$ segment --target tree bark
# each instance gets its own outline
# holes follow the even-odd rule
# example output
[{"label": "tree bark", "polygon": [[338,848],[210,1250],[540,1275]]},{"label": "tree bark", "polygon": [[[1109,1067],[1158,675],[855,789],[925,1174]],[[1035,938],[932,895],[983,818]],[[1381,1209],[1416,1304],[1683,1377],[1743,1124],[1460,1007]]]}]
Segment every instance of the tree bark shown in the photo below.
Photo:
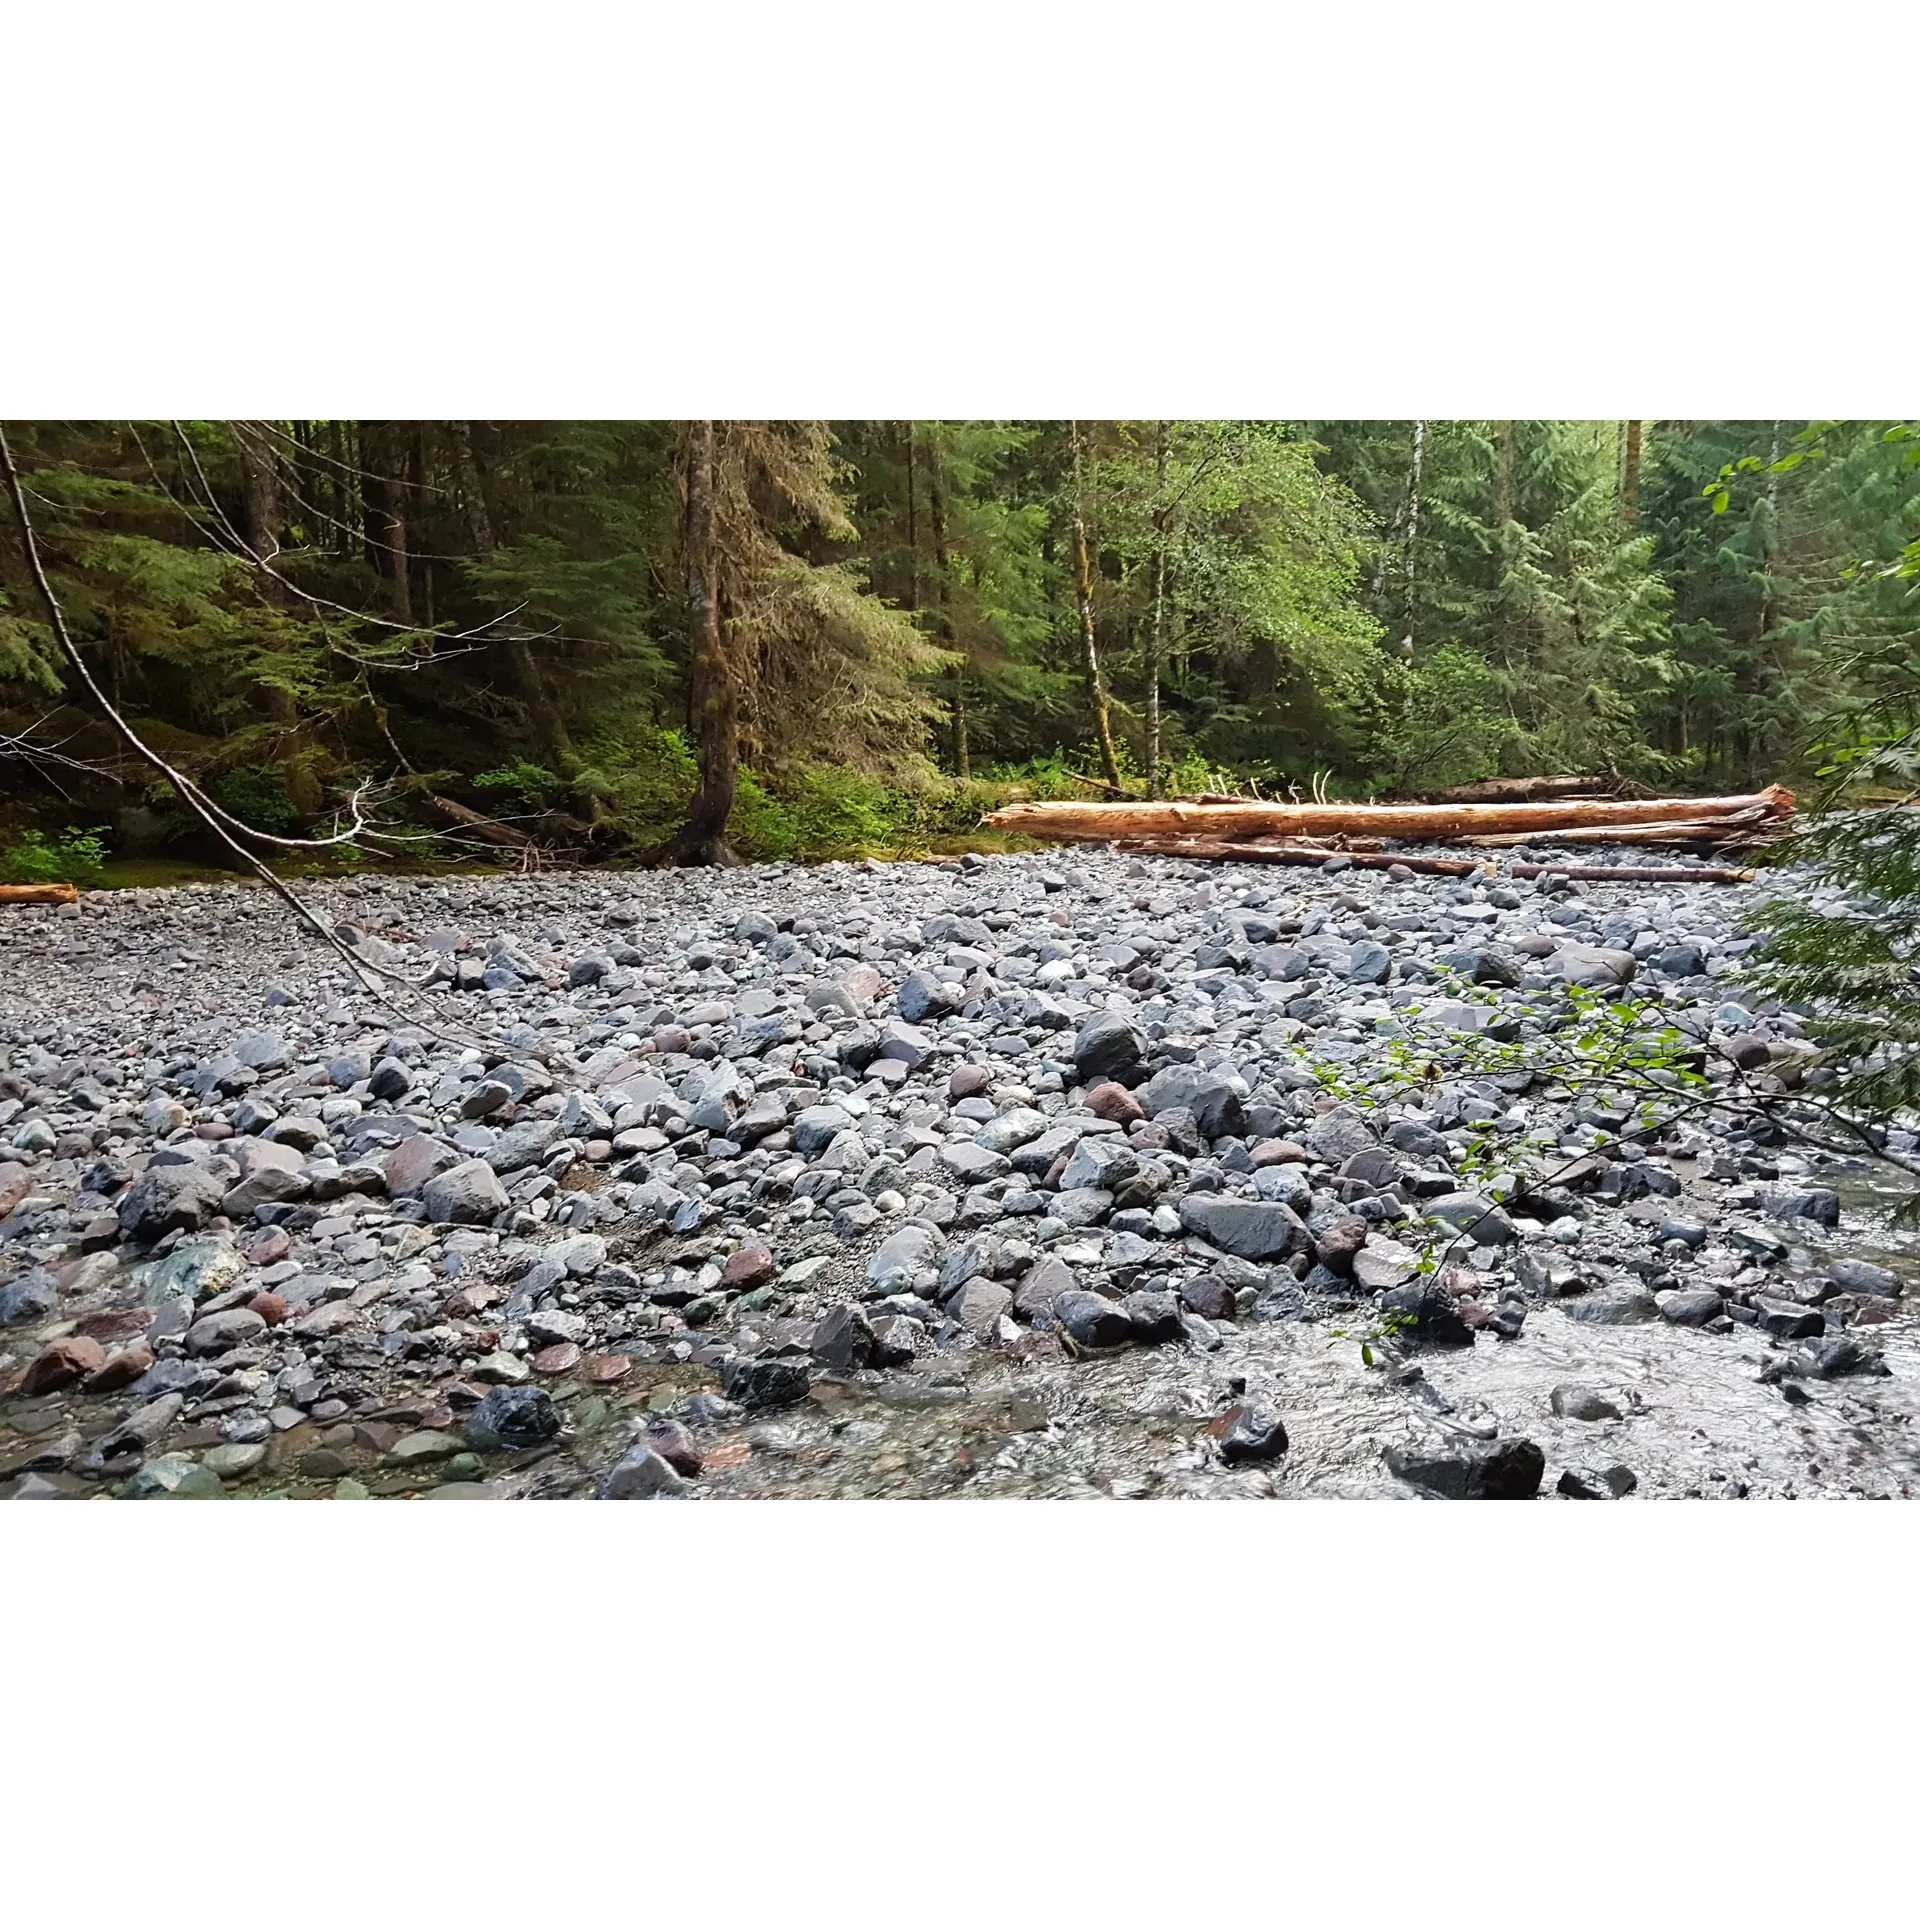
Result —
[{"label": "tree bark", "polygon": [[[286,597],[271,570],[281,549],[283,526],[277,461],[271,449],[248,434],[237,435],[243,479],[245,528],[248,547],[266,564],[256,577],[257,590],[269,604],[283,607]],[[258,688],[262,708],[276,731],[271,755],[280,766],[290,803],[303,823],[318,814],[323,798],[320,780],[301,753],[302,718],[291,694],[284,686],[267,683]]]},{"label": "tree bark", "polygon": [[368,561],[385,584],[390,610],[398,620],[410,624],[413,620],[407,558],[407,526],[403,484],[395,476],[400,450],[393,423],[362,422],[360,432],[364,537]]},{"label": "tree bark", "polygon": [[[575,752],[565,722],[552,697],[529,641],[511,636],[502,642],[532,729],[550,763],[559,766]],[[494,530],[486,501],[484,471],[473,441],[471,421],[448,422],[463,509],[476,555],[483,564],[491,564],[497,551]]]},{"label": "tree bark", "polygon": [[1094,619],[1092,578],[1086,522],[1083,509],[1081,437],[1076,422],[1069,422],[1072,452],[1074,531],[1076,540],[1078,595],[1086,677],[1105,774],[1110,785],[1120,786],[1120,777],[1111,728],[1108,696],[1098,648]]},{"label": "tree bark", "polygon": [[[933,548],[934,573],[932,586],[936,638],[943,647],[953,649],[954,639],[950,597],[950,558],[947,542],[946,497],[940,440],[936,432],[930,445],[928,468],[929,517]],[[952,753],[954,775],[963,780],[970,778],[970,757],[965,681],[965,662],[949,669]]]},{"label": "tree bark", "polygon": [[909,611],[917,610],[919,602],[918,590],[919,570],[916,493],[916,423],[910,420],[906,428],[906,499],[909,564],[905,604]]},{"label": "tree bark", "polygon": [[1515,421],[1496,421],[1496,496],[1498,517],[1502,528],[1515,517],[1515,468],[1516,460]]},{"label": "tree bark", "polygon": [[1407,641],[1411,642],[1414,617],[1414,601],[1416,574],[1416,553],[1422,497],[1422,471],[1427,422],[1423,420],[1414,420],[1407,504],[1404,567],[1404,620]]},{"label": "tree bark", "polygon": [[1639,488],[1641,471],[1643,422],[1629,419],[1625,424],[1626,431],[1621,496],[1621,522],[1630,531],[1637,525]]},{"label": "tree bark", "polygon": [[1145,751],[1148,794],[1156,799],[1161,794],[1161,671],[1164,609],[1171,507],[1167,497],[1168,473],[1168,421],[1157,422],[1156,445],[1156,497],[1153,607],[1146,651],[1146,728]]},{"label": "tree bark", "polygon": [[738,787],[739,725],[738,692],[727,653],[717,577],[714,528],[715,421],[689,422],[686,438],[686,496],[683,540],[689,607],[692,724],[700,766],[700,784],[686,824],[668,850],[668,859],[679,865],[734,865],[724,837]]},{"label": "tree bark", "polygon": [[1792,793],[1774,785],[1757,794],[1630,801],[1592,800],[1513,804],[1389,805],[1344,804],[1292,805],[1274,802],[1129,802],[1104,806],[1073,801],[1016,803],[987,816],[991,825],[1052,840],[1198,835],[1216,839],[1242,839],[1285,834],[1358,834],[1421,840],[1444,840],[1482,833],[1527,835],[1586,828],[1627,829],[1702,822],[1723,827],[1784,820],[1795,810]]}]

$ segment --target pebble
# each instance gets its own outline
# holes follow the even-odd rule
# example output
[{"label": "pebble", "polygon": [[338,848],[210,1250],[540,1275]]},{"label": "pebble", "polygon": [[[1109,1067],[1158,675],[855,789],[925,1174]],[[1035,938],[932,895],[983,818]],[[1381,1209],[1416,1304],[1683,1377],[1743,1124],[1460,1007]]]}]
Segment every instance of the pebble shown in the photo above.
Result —
[{"label": "pebble", "polygon": [[[72,921],[85,964],[18,941],[0,959],[19,983],[0,1028],[0,1301],[16,1409],[104,1406],[112,1430],[36,1476],[124,1483],[200,1446],[206,1475],[318,1420],[329,1424],[295,1466],[270,1449],[225,1482],[255,1492],[300,1474],[346,1489],[368,1431],[383,1462],[411,1439],[442,1472],[487,1453],[494,1481],[446,1480],[432,1494],[495,1498],[560,1449],[587,1457],[623,1384],[657,1360],[708,1382],[703,1419],[725,1423],[811,1405],[815,1374],[956,1394],[988,1353],[1058,1381],[1144,1364],[1196,1382],[1217,1361],[1393,1316],[1395,1351],[1452,1344],[1471,1371],[1476,1330],[1531,1351],[1544,1314],[1610,1342],[1700,1341],[1701,1365],[1737,1364],[1729,1322],[1781,1343],[1782,1386],[1877,1375],[1878,1350],[1843,1331],[1885,1315],[1883,1338],[1906,1339],[1901,1275],[1875,1257],[1821,1166],[1707,1122],[1695,1141],[1620,1145],[1589,1180],[1520,1198],[1477,1159],[1483,1142],[1565,1164],[1616,1134],[1622,1115],[1557,1098],[1553,1072],[1452,1070],[1437,1083],[1366,1089],[1389,1033],[1511,1036],[1525,1050],[1569,978],[1649,996],[1714,1039],[1711,1070],[1786,1071],[1808,1042],[1728,977],[1743,938],[1722,890],[1494,883],[1209,867],[1070,849],[952,866],[769,868],[730,873],[314,882],[315,894],[405,962],[444,967],[443,1011],[475,1026],[478,1044],[448,1044],[347,996],[274,908],[237,889],[92,896]],[[117,1008],[156,949],[203,952],[162,1007]],[[1453,1453],[1400,1479],[1506,1484]],[[1418,1275],[1419,1248],[1466,1229],[1441,1278]]]}]

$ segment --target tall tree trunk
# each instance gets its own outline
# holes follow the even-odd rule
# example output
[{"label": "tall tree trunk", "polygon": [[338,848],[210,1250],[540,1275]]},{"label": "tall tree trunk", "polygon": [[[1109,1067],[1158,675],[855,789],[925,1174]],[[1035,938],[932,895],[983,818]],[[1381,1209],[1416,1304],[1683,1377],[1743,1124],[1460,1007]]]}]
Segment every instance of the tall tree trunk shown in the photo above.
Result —
[{"label": "tall tree trunk", "polygon": [[1404,567],[1404,593],[1405,640],[1410,646],[1414,619],[1417,544],[1422,496],[1422,472],[1427,422],[1415,419],[1414,424],[1407,501]]},{"label": "tall tree trunk", "polygon": [[1496,421],[1496,499],[1498,517],[1502,528],[1515,517],[1515,480],[1516,450],[1515,421]]},{"label": "tall tree trunk", "polygon": [[910,612],[918,609],[919,558],[917,528],[916,485],[916,423],[910,420],[906,427],[906,499],[909,564],[905,604]]},{"label": "tall tree trunk", "polygon": [[687,428],[684,545],[690,629],[692,723],[702,778],[686,824],[670,847],[668,857],[680,865],[725,865],[735,863],[724,836],[737,793],[739,749],[738,693],[728,657],[717,575],[714,530],[714,481],[716,450],[716,422],[694,420]]},{"label": "tall tree trunk", "polygon": [[[574,749],[564,719],[552,697],[529,641],[513,636],[503,642],[530,725],[549,762],[557,766],[572,756]],[[496,554],[495,536],[486,500],[483,468],[474,444],[471,421],[448,422],[461,500],[475,554],[483,564],[491,564]]]},{"label": "tall tree trunk", "polygon": [[1636,527],[1642,455],[1642,440],[1643,422],[1629,419],[1625,424],[1625,441],[1621,493],[1621,523],[1629,531]]},{"label": "tall tree trunk", "polygon": [[[271,568],[282,547],[283,520],[277,460],[270,446],[245,433],[238,438],[243,479],[245,531],[249,548]],[[302,716],[292,695],[285,687],[264,682],[258,689],[262,708],[274,729],[273,757],[280,764],[290,803],[303,822],[318,814],[323,798],[321,783],[301,751]],[[271,572],[261,572],[255,582],[263,598],[276,607],[285,605],[285,593]]]},{"label": "tall tree trunk", "polygon": [[[941,442],[936,430],[929,449],[929,514],[934,560],[933,593],[936,638],[944,648],[953,649],[954,638],[950,596],[950,558],[947,542],[946,497]],[[970,779],[970,759],[964,661],[949,669],[953,771],[959,779]]]},{"label": "tall tree trunk", "polygon": [[407,531],[404,486],[397,476],[402,450],[394,423],[362,422],[360,436],[365,540],[368,560],[385,584],[390,611],[400,622],[412,623],[407,557]]},{"label": "tall tree trunk", "polygon": [[1154,567],[1154,599],[1146,653],[1146,728],[1145,751],[1148,794],[1157,798],[1161,791],[1161,670],[1164,609],[1171,507],[1167,497],[1168,475],[1168,421],[1157,422],[1156,445],[1156,497]]},{"label": "tall tree trunk", "polygon": [[1108,697],[1095,631],[1091,564],[1082,495],[1082,452],[1077,422],[1069,422],[1072,451],[1074,527],[1076,539],[1078,594],[1085,669],[1105,776],[1110,786],[1120,787],[1120,776],[1111,728]]}]

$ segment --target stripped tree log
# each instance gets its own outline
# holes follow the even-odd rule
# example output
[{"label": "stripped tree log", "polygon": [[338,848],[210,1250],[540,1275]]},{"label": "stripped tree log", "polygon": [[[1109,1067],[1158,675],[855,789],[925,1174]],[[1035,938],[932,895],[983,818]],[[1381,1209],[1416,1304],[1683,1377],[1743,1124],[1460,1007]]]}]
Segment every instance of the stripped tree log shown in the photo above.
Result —
[{"label": "stripped tree log", "polygon": [[77,901],[78,894],[74,884],[62,883],[0,885],[0,904],[70,904]]},{"label": "stripped tree log", "polygon": [[1251,801],[1201,806],[1181,801],[1131,801],[1104,805],[1076,801],[1015,803],[986,816],[988,825],[1051,840],[1159,839],[1198,834],[1214,839],[1253,839],[1273,835],[1361,835],[1420,841],[1457,841],[1477,835],[1534,836],[1592,827],[1627,840],[1650,828],[1680,824],[1760,825],[1786,822],[1795,810],[1792,793],[1776,784],[1755,795],[1622,801],[1590,799],[1516,804],[1382,805],[1344,804],[1306,805]]},{"label": "stripped tree log", "polygon": [[1456,857],[1361,851],[1295,844],[1186,839],[1177,841],[1140,840],[1115,843],[1120,851],[1143,855],[1251,863],[1319,867],[1336,856],[1354,867],[1456,877],[1475,875],[1528,879],[1554,874],[1588,881],[1728,884],[1748,882],[1755,877],[1750,870],[1717,866],[1680,867],[1610,866],[1524,862],[1503,865],[1493,858]]}]

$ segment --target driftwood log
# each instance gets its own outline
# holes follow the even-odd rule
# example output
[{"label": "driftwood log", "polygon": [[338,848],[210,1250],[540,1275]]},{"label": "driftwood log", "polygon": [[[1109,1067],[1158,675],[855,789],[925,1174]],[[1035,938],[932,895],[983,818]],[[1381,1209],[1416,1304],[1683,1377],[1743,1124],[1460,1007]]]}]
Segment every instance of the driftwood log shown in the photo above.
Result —
[{"label": "driftwood log", "polygon": [[1257,841],[1241,842],[1184,839],[1176,841],[1144,840],[1116,842],[1119,850],[1140,855],[1317,867],[1336,855],[1356,867],[1380,870],[1399,868],[1417,873],[1456,877],[1475,875],[1528,879],[1557,874],[1573,879],[1641,883],[1693,883],[1730,884],[1752,881],[1751,870],[1717,866],[1677,867],[1634,866],[1622,867],[1532,862],[1502,864],[1489,857],[1419,855]]},{"label": "driftwood log", "polygon": [[0,885],[0,904],[69,904],[77,901],[78,893],[74,884],[62,883]]},{"label": "driftwood log", "polygon": [[1214,840],[1245,840],[1288,835],[1357,835],[1420,841],[1460,841],[1479,835],[1503,836],[1514,843],[1552,833],[1593,830],[1587,837],[1631,841],[1656,828],[1692,825],[1727,831],[1784,824],[1795,811],[1792,792],[1776,785],[1753,795],[1632,800],[1582,799],[1524,803],[1470,803],[1439,805],[1291,804],[1250,801],[1202,805],[1184,801],[1135,801],[1104,804],[1076,802],[1017,802],[987,816],[987,825],[1051,840],[1170,839],[1198,835]]}]

